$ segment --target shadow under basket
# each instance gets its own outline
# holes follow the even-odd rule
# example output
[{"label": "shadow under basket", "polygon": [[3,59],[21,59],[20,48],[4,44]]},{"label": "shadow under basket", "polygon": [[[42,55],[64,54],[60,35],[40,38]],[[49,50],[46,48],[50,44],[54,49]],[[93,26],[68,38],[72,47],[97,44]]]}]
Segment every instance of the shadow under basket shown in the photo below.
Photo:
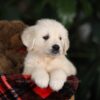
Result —
[{"label": "shadow under basket", "polygon": [[0,77],[0,100],[74,100],[74,94],[75,94],[78,87],[79,81],[77,77],[76,76],[72,76],[68,77],[67,81],[64,85],[64,86],[61,90],[57,92],[53,91],[50,87],[44,88],[43,89],[37,86],[36,85],[31,79],[31,76],[29,75],[13,74],[1,74]]}]

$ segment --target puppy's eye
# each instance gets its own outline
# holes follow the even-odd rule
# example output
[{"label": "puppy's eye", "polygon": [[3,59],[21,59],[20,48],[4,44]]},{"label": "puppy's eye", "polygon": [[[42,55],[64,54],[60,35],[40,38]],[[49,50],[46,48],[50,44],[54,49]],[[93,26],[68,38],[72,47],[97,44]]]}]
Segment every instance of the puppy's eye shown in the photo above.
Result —
[{"label": "puppy's eye", "polygon": [[43,37],[44,40],[48,40],[49,39],[49,35],[47,35]]},{"label": "puppy's eye", "polygon": [[60,40],[62,40],[62,37],[59,37]]}]

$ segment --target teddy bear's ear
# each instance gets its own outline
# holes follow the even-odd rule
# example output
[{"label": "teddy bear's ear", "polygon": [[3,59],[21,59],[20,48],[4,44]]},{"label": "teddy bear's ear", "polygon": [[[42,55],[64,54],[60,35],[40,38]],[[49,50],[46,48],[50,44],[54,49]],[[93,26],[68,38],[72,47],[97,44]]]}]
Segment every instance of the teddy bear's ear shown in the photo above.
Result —
[{"label": "teddy bear's ear", "polygon": [[35,34],[34,31],[34,26],[30,26],[32,27],[27,27],[23,32],[21,38],[23,43],[27,48],[28,51],[32,50],[34,46],[35,41],[34,34]]},{"label": "teddy bear's ear", "polygon": [[64,38],[64,46],[63,50],[65,55],[67,54],[67,50],[69,49],[70,42],[69,44],[68,32],[65,34],[67,34]]}]

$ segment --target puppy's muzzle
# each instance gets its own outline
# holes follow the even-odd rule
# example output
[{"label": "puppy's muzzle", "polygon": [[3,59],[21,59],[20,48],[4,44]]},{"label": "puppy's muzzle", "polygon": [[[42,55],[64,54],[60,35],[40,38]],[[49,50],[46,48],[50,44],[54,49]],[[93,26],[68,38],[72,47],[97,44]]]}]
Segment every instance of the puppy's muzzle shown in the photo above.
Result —
[{"label": "puppy's muzzle", "polygon": [[52,47],[52,53],[55,54],[59,53],[59,50],[60,48],[58,44],[54,44]]}]

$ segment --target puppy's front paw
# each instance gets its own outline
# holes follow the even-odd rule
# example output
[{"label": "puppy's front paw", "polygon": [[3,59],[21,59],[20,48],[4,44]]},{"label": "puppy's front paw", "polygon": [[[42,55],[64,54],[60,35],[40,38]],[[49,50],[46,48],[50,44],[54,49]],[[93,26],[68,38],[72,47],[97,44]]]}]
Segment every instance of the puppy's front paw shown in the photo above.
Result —
[{"label": "puppy's front paw", "polygon": [[53,80],[51,81],[50,82],[50,86],[54,91],[58,91],[63,87],[64,83],[64,81],[58,80]]},{"label": "puppy's front paw", "polygon": [[51,88],[55,91],[59,91],[63,86],[66,80],[67,76],[68,75],[64,74],[66,73],[61,70],[57,70],[53,72],[52,72],[50,76],[51,76],[50,79],[50,83],[49,84]]},{"label": "puppy's front paw", "polygon": [[32,74],[32,78],[37,85],[42,88],[44,88],[48,87],[49,79],[49,75],[44,71],[39,71],[37,72],[36,72]]},{"label": "puppy's front paw", "polygon": [[49,80],[48,76],[46,76],[40,77],[40,76],[34,79],[34,80],[37,85],[42,88],[46,88],[48,85]]}]

